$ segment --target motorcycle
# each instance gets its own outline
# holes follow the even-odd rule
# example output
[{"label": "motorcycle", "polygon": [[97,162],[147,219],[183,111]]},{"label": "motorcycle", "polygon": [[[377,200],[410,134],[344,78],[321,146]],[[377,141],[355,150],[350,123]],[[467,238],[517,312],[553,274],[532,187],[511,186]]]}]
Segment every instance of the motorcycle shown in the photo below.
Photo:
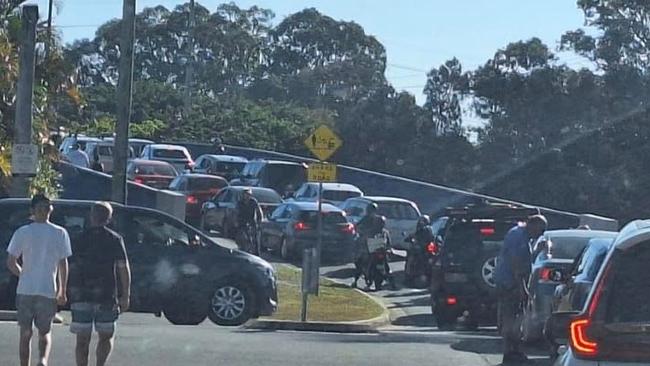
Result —
[{"label": "motorcycle", "polygon": [[391,251],[387,247],[385,234],[379,234],[371,238],[366,239],[366,243],[368,251],[368,255],[364,256],[365,260],[356,264],[360,269],[367,287],[369,287],[374,284],[375,290],[382,290],[384,282],[388,281],[392,289],[396,287],[391,276],[388,261],[388,256]]},{"label": "motorcycle", "polygon": [[411,236],[405,239],[406,242],[411,244],[408,251],[405,266],[405,281],[419,287],[428,287],[430,283],[432,274],[432,268],[438,257],[439,251],[439,244],[432,240],[427,243],[420,243]]}]

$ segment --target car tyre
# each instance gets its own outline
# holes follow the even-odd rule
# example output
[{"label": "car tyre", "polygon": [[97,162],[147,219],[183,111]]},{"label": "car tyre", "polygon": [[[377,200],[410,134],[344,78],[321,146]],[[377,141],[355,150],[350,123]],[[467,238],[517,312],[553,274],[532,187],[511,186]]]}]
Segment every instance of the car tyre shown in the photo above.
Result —
[{"label": "car tyre", "polygon": [[206,319],[208,310],[206,305],[205,296],[202,296],[200,290],[192,289],[190,285],[187,289],[181,290],[175,290],[170,293],[175,294],[185,294],[185,296],[176,296],[173,298],[168,300],[163,309],[164,316],[169,322],[175,325],[197,325],[201,323]]},{"label": "car tyre", "polygon": [[238,326],[243,324],[253,317],[254,313],[253,309],[255,305],[254,301],[253,292],[241,280],[229,279],[220,282],[214,287],[215,289],[211,296],[209,305],[208,318],[217,325],[226,326]]},{"label": "car tyre", "polygon": [[480,259],[477,263],[475,272],[476,282],[480,289],[489,293],[494,294],[496,291],[496,283],[494,277],[496,270],[496,265],[498,253],[491,251],[481,255]]},{"label": "car tyre", "polygon": [[455,327],[457,319],[456,315],[449,309],[445,306],[441,304],[437,305],[434,305],[432,311],[437,327],[441,330],[453,330]]}]

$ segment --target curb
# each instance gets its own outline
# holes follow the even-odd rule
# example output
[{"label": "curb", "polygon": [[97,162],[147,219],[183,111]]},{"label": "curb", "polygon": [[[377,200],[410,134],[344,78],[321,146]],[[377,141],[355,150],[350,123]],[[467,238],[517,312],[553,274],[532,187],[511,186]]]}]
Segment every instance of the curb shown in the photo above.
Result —
[{"label": "curb", "polygon": [[[374,318],[356,321],[336,322],[309,321],[305,322],[284,320],[257,319],[251,320],[243,325],[244,328],[258,330],[281,330],[304,331],[322,332],[345,333],[379,333],[378,328],[391,324],[390,311],[384,303],[363,291],[357,289],[353,289],[371,300],[383,309],[382,314]],[[339,281],[325,277],[326,279],[335,283],[347,285],[343,281]]]},{"label": "curb", "polygon": [[[17,316],[16,311],[0,311],[0,321],[7,322],[13,322],[17,321]],[[53,321],[54,324],[62,324],[64,323],[64,319],[61,315],[57,313],[54,318]]]}]

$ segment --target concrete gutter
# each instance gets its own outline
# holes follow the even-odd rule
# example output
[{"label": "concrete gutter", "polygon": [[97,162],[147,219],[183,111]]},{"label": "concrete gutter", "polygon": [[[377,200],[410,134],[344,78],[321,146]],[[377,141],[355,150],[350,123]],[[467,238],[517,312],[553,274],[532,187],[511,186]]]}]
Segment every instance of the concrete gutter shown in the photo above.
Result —
[{"label": "concrete gutter", "polygon": [[[17,321],[17,318],[16,311],[0,311],[0,321],[7,322],[13,322]],[[62,324],[64,323],[64,319],[61,315],[57,313],[54,318],[53,322],[56,324]]]}]

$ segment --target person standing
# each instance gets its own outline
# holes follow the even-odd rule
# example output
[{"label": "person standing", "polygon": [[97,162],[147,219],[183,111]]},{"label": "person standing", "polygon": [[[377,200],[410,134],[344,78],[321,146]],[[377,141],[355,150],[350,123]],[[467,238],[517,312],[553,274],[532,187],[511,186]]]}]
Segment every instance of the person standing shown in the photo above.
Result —
[{"label": "person standing", "polygon": [[72,164],[84,168],[90,168],[90,163],[88,155],[80,149],[80,144],[76,141],[72,147],[71,151],[66,154],[66,159]]},{"label": "person standing", "polygon": [[[21,366],[30,366],[31,348],[31,340],[33,333],[33,325],[37,328],[39,335],[39,366],[47,365],[52,342],[51,333],[52,322],[57,310],[57,305],[63,305],[67,303],[66,290],[68,278],[68,263],[67,258],[72,254],[69,236],[65,229],[50,222],[49,219],[53,209],[50,201],[44,194],[37,194],[32,198],[31,207],[33,222],[18,229],[14,234],[7,249],[8,254],[7,265],[10,271],[19,278],[16,293],[17,320],[20,327],[20,336],[19,351]],[[22,265],[17,261],[22,258]]]},{"label": "person standing", "polygon": [[70,295],[72,318],[70,331],[77,336],[76,349],[76,361],[78,366],[88,366],[89,347],[92,335],[93,325],[98,335],[96,352],[97,366],[105,366],[114,344],[115,324],[120,314],[128,310],[130,303],[130,286],[131,278],[129,262],[122,237],[107,227],[112,218],[113,210],[108,202],[96,202],[91,210],[90,217],[90,226],[73,243],[74,255],[71,260],[70,269]]},{"label": "person standing", "polygon": [[523,309],[527,300],[527,281],[531,271],[531,243],[544,233],[547,227],[547,219],[541,215],[530,216],[526,223],[519,224],[511,229],[506,235],[500,252],[497,261],[495,280],[497,286],[498,308],[498,318],[501,334],[504,340],[503,365],[527,363],[529,358],[521,351],[520,321]]}]

